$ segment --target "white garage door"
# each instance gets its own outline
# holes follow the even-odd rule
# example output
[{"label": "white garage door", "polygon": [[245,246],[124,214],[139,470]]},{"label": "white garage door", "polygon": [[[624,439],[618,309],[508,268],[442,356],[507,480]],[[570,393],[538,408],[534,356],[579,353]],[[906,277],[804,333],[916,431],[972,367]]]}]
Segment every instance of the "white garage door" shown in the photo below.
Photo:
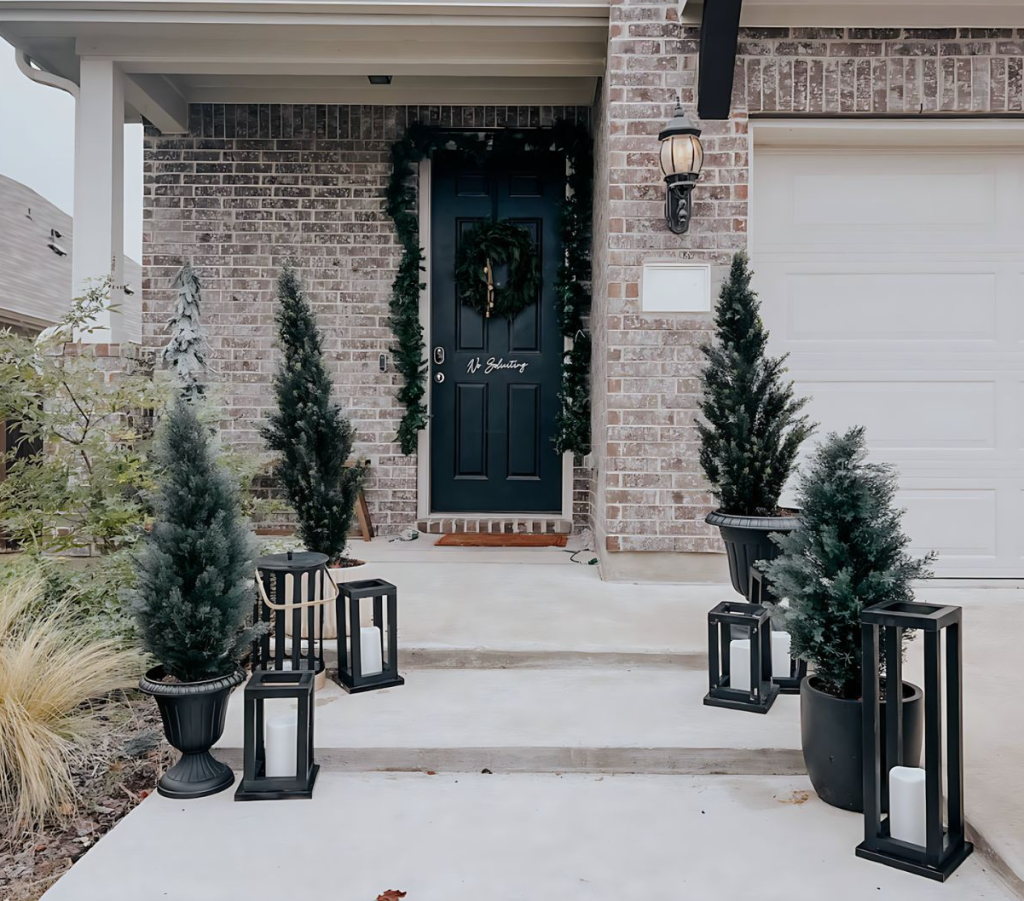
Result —
[{"label": "white garage door", "polygon": [[1024,577],[1024,150],[1004,134],[999,142],[980,132],[902,131],[867,123],[810,137],[803,129],[755,131],[752,189],[751,247],[756,282],[775,352],[790,352],[790,369],[800,392],[813,396],[809,411],[824,432],[863,423],[874,458],[894,462],[901,473],[900,503],[907,509],[906,524],[916,550],[938,551],[937,576]]}]

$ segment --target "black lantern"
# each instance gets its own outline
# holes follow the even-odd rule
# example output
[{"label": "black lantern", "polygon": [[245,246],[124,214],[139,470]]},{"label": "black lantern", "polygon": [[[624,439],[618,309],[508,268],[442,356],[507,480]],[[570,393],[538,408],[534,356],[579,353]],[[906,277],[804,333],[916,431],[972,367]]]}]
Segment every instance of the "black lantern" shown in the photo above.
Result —
[{"label": "black lantern", "polygon": [[[244,690],[244,755],[242,780],[235,794],[235,801],[302,799],[310,799],[320,766],[314,762],[314,673],[309,670],[297,671],[257,671],[251,677]],[[296,708],[268,720],[265,709],[266,701],[276,702],[296,700]]]},{"label": "black lantern", "polygon": [[254,621],[273,624],[273,643],[271,647],[271,629],[253,643],[252,654],[253,669],[310,670],[317,675],[317,688],[322,687],[326,677],[323,648],[325,607],[336,600],[337,589],[327,569],[328,556],[320,553],[290,552],[264,556],[256,560],[257,597],[254,612]]},{"label": "black lantern", "polygon": [[[961,607],[894,601],[877,605],[862,611],[863,741],[865,840],[855,849],[858,856],[943,882],[973,852],[973,845],[965,840],[963,793],[963,736]],[[912,628],[922,633],[924,646],[925,769],[903,766],[902,663],[903,631]],[[885,761],[890,768],[887,779],[883,779],[882,764],[879,661],[881,653],[885,669]],[[942,637],[945,643],[945,763],[943,759]],[[880,629],[884,629],[883,645],[879,645]]]},{"label": "black lantern", "polygon": [[[339,679],[346,691],[353,693],[402,685],[405,680],[398,674],[397,613],[397,588],[391,583],[378,579],[341,583],[337,602]],[[360,608],[362,599],[372,599],[372,626],[361,626]]]},{"label": "black lantern", "polygon": [[[773,683],[778,686],[781,694],[799,694],[801,684],[807,673],[807,662],[789,655],[788,673],[784,675],[778,675],[773,659],[772,678]],[[767,590],[767,577],[753,565],[750,569],[748,595],[751,603],[762,604]],[[780,634],[777,630],[773,630],[776,641]],[[773,651],[777,652],[778,648],[773,645]]]},{"label": "black lantern", "polygon": [[691,193],[698,179],[703,164],[704,152],[699,138],[701,131],[688,116],[681,106],[677,106],[672,119],[659,134],[660,148],[660,163],[667,189],[666,200],[666,219],[669,229],[675,234],[684,234],[688,231],[691,209]]},{"label": "black lantern", "polygon": [[[705,705],[767,714],[779,692],[779,687],[771,681],[771,630],[769,612],[762,605],[740,602],[722,602],[708,613],[709,691],[703,701]],[[747,634],[747,639],[732,640],[734,626],[740,634]]]}]

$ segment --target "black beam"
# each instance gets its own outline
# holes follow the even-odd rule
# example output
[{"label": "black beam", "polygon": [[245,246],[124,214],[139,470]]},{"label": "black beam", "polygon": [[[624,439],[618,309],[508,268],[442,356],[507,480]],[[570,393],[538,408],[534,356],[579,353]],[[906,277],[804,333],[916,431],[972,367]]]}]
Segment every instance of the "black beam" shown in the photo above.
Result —
[{"label": "black beam", "polygon": [[742,0],[705,0],[703,11],[699,48],[698,115],[701,120],[729,119],[730,112]]}]

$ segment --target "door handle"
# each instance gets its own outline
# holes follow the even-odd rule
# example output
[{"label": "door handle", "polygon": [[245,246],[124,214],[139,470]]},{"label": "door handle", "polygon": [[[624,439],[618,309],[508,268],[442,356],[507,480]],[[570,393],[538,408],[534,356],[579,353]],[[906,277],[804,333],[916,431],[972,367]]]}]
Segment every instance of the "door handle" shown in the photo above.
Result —
[{"label": "door handle", "polygon": [[433,353],[433,361],[435,365],[443,365],[445,361],[445,352],[443,346],[435,346]]}]

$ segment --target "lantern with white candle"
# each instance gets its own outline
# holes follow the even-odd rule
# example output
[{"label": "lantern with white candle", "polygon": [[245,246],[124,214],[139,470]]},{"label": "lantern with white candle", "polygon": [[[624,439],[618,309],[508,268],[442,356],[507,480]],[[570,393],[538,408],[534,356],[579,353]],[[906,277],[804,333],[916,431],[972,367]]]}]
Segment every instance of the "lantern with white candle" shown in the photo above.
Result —
[{"label": "lantern with white candle", "polygon": [[243,775],[235,796],[235,801],[301,799],[311,798],[319,768],[314,759],[314,671],[307,670],[257,670],[246,685],[243,698],[244,714]]},{"label": "lantern with white candle", "polygon": [[[965,839],[963,791],[963,742],[961,608],[895,600],[867,608],[862,612],[864,817],[866,836],[855,852],[860,857],[940,881],[947,879],[974,849]],[[901,725],[903,721],[902,662],[903,631],[914,628],[923,634],[924,652],[925,767],[904,767]],[[885,683],[880,680],[878,662],[880,653],[885,664]],[[883,690],[885,711],[884,750],[881,716]],[[887,780],[882,778],[883,759],[889,768]]]},{"label": "lantern with white candle", "polygon": [[[787,631],[776,628],[772,634],[772,680],[782,694],[799,694],[801,684],[807,673],[807,661],[791,657],[791,637]],[[748,596],[751,602],[761,604],[766,598],[768,577],[753,565],[750,569]],[[778,606],[788,608],[788,600],[782,600]]]},{"label": "lantern with white candle", "polygon": [[353,693],[402,685],[405,680],[398,674],[397,605],[397,587],[381,578],[342,583],[339,587],[337,616],[338,624],[338,672],[340,684],[349,692]]},{"label": "lantern with white candle", "polygon": [[[768,610],[759,604],[732,602],[722,602],[708,613],[709,667],[709,690],[703,701],[705,705],[767,714],[779,692],[779,687],[772,682],[772,635]],[[734,638],[734,630],[746,638]]]}]

